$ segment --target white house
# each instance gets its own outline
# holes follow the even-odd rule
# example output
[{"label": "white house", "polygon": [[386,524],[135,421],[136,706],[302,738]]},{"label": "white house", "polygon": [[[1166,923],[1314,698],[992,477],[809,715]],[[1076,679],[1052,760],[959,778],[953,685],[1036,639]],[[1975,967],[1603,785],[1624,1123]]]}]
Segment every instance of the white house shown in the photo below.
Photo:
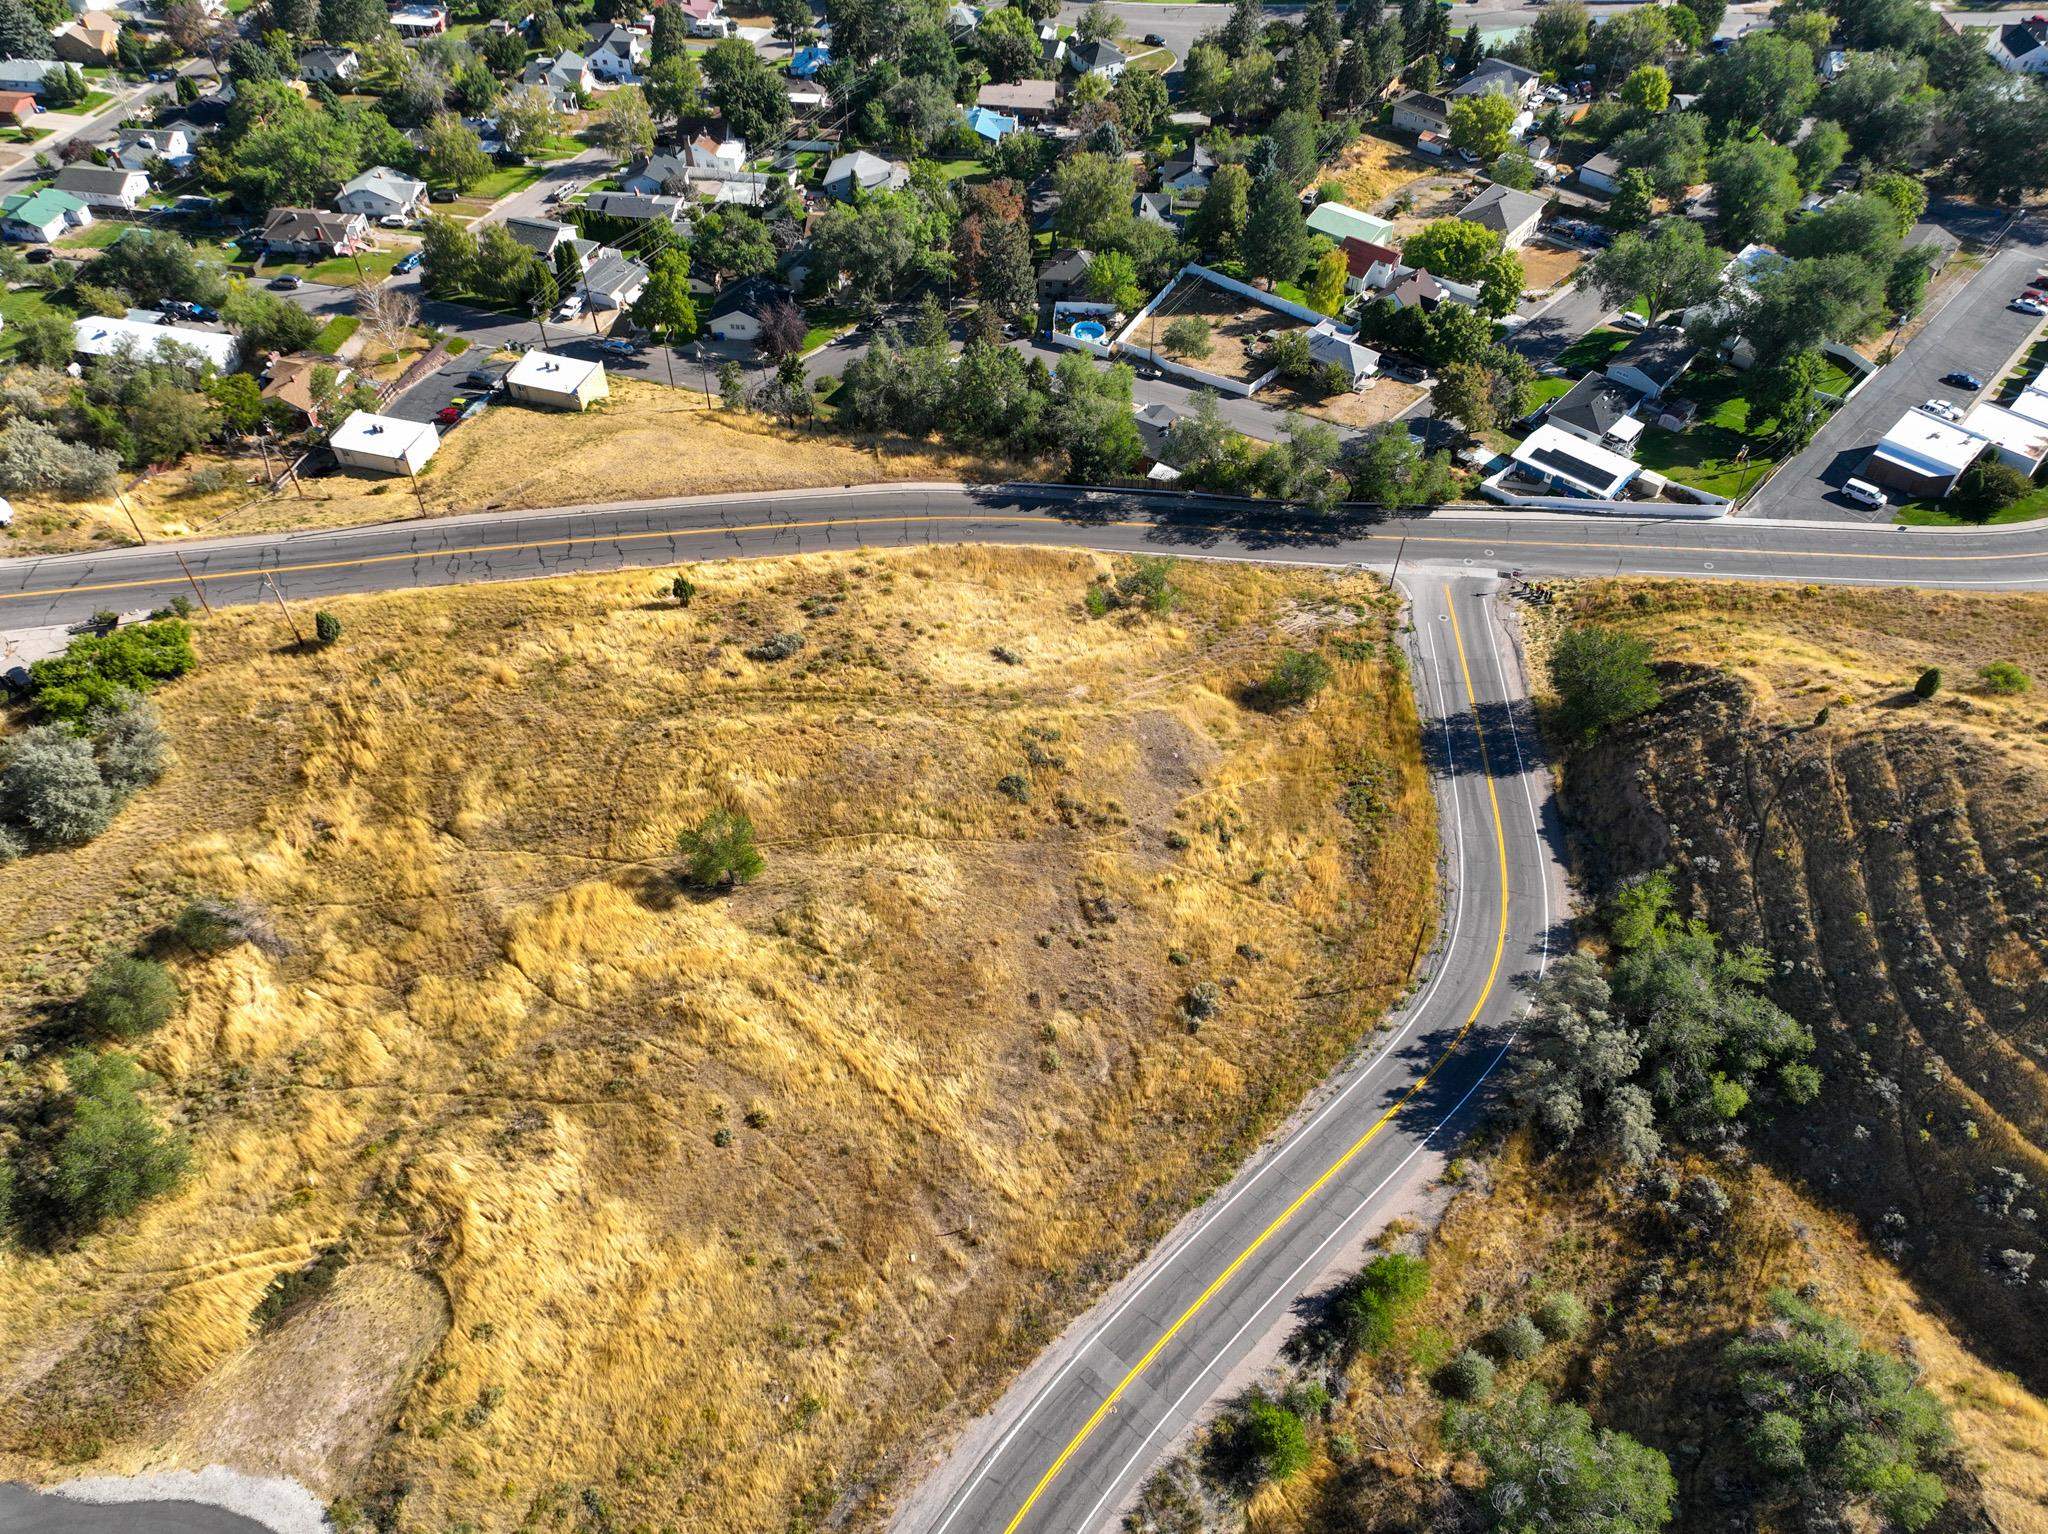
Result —
[{"label": "white house", "polygon": [[1350,291],[1362,293],[1387,288],[1396,280],[1400,269],[1400,254],[1390,246],[1345,236],[1340,243],[1347,259],[1347,286]]},{"label": "white house", "polygon": [[343,184],[335,200],[337,210],[350,213],[360,213],[373,220],[388,217],[411,218],[418,214],[425,204],[428,190],[425,182],[411,178],[384,166],[375,166]]},{"label": "white house", "polygon": [[1988,441],[1983,435],[1918,406],[1907,411],[1885,434],[1858,471],[1858,476],[1870,482],[1911,496],[1944,497],[1952,487],[1957,477],[1982,453]]},{"label": "white house", "polygon": [[1614,155],[1604,152],[1593,156],[1577,167],[1576,179],[1589,189],[1609,195],[1618,191],[1618,184],[1624,168]]},{"label": "white house", "polygon": [[13,240],[50,243],[73,229],[86,227],[94,221],[90,209],[81,198],[49,188],[37,191],[14,193],[0,200],[0,233]]},{"label": "white house", "polygon": [[122,131],[109,152],[115,166],[126,170],[145,171],[153,162],[160,160],[180,170],[193,163],[193,145],[186,131],[178,128],[162,129],[130,129]]},{"label": "white house", "polygon": [[352,49],[336,47],[320,46],[305,50],[298,55],[299,78],[309,83],[326,83],[332,85],[345,85],[360,75],[361,65],[359,55]]},{"label": "white house", "polygon": [[1986,50],[2000,67],[2010,73],[2039,74],[2048,73],[2048,23],[2036,17],[1991,28]]},{"label": "white house", "polygon": [[1459,219],[1477,223],[1500,234],[1506,249],[1518,249],[1536,230],[1548,201],[1544,196],[1495,183],[1479,194],[1458,213]]},{"label": "white house", "polygon": [[151,189],[148,175],[141,171],[79,163],[67,167],[58,173],[54,183],[56,189],[77,197],[93,208],[134,211]]},{"label": "white house", "polygon": [[683,145],[680,158],[688,169],[737,173],[743,171],[747,160],[747,148],[744,140],[731,136],[716,139],[706,133],[699,133]]},{"label": "white house", "polygon": [[1102,41],[1071,44],[1066,57],[1067,65],[1079,74],[1114,80],[1124,73],[1128,65],[1127,56],[1111,42]]},{"label": "white house", "polygon": [[610,392],[603,363],[533,349],[523,354],[504,379],[511,399],[548,408],[580,411]]},{"label": "white house", "polygon": [[75,353],[88,357],[106,357],[128,352],[144,360],[169,361],[183,353],[197,355],[223,372],[232,371],[240,358],[236,338],[223,332],[164,324],[154,318],[140,318],[150,311],[133,311],[126,317],[87,316],[73,321]]},{"label": "white house", "polygon": [[723,340],[742,341],[758,341],[763,329],[763,316],[770,307],[790,300],[788,291],[776,284],[757,278],[734,284],[721,293],[710,308],[706,328],[711,335]]},{"label": "white house", "polygon": [[1580,378],[1568,392],[1551,403],[1544,415],[1545,427],[1566,433],[1619,455],[1632,455],[1646,425],[1638,413],[1647,396],[1595,373]]},{"label": "white house", "polygon": [[579,286],[593,310],[625,309],[635,302],[644,290],[651,274],[648,267],[619,251],[608,247],[602,247],[587,260]]},{"label": "white house", "polygon": [[1449,131],[1448,106],[1442,97],[1419,92],[1408,92],[1393,102],[1390,121],[1395,128],[1418,134],[1429,133],[1441,137],[1447,136]]},{"label": "white house", "polygon": [[722,38],[733,36],[738,24],[725,15],[722,0],[675,0],[685,18],[688,31],[692,36]]},{"label": "white house", "polygon": [[328,444],[337,462],[346,467],[390,474],[413,474],[423,467],[438,449],[440,435],[433,424],[409,421],[359,410],[351,414],[334,433]]},{"label": "white house", "polygon": [[598,79],[614,83],[634,83],[639,79],[641,66],[646,59],[649,45],[646,36],[623,26],[593,28],[595,34],[588,55],[588,67]]},{"label": "white house", "polygon": [[402,38],[415,39],[437,35],[446,32],[449,22],[449,12],[438,5],[406,5],[393,10],[389,16],[390,25]]},{"label": "white house", "polygon": [[1357,340],[1355,334],[1339,330],[1327,320],[1310,329],[1308,336],[1311,359],[1320,367],[1335,367],[1346,376],[1353,391],[1365,388],[1379,369],[1379,353]]},{"label": "white house", "polygon": [[1605,371],[1608,378],[1653,399],[1660,398],[1689,369],[1699,349],[1688,341],[1683,330],[1678,328],[1659,328],[1644,331],[1608,361]]},{"label": "white house", "polygon": [[572,50],[565,50],[553,57],[535,59],[527,65],[521,76],[522,84],[540,84],[547,90],[559,108],[569,96],[578,93],[587,94],[594,89],[595,77],[586,58]]},{"label": "white house", "polygon": [[1609,500],[1618,498],[1643,470],[1636,462],[1582,438],[1574,436],[1545,423],[1513,449],[1512,457],[1520,473],[1572,497]]},{"label": "white house", "polygon": [[363,215],[299,208],[278,208],[273,211],[263,226],[261,238],[267,252],[280,256],[321,258],[349,254],[361,247],[368,237],[368,223]]}]

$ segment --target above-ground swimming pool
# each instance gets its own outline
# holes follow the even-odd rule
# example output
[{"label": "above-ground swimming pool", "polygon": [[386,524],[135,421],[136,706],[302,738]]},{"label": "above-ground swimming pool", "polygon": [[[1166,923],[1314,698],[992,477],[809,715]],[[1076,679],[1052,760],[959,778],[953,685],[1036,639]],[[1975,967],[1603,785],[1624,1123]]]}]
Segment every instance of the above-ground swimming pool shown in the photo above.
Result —
[{"label": "above-ground swimming pool", "polygon": [[1070,328],[1070,333],[1077,338],[1094,342],[1102,342],[1106,337],[1106,327],[1099,320],[1085,319],[1074,323]]}]

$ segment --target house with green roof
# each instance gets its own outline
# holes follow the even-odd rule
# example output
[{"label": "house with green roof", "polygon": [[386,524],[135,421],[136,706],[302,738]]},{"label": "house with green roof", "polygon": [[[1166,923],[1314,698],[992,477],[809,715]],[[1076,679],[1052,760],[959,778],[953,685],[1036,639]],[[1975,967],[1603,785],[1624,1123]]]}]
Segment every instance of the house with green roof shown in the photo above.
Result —
[{"label": "house with green roof", "polygon": [[1347,236],[1369,244],[1387,245],[1394,227],[1391,222],[1338,202],[1325,200],[1309,212],[1306,221],[1308,229],[1323,234],[1340,245]]},{"label": "house with green roof", "polygon": [[52,242],[70,230],[85,227],[93,222],[93,214],[82,198],[47,186],[39,190],[14,194],[0,200],[0,235],[11,240],[30,242]]}]

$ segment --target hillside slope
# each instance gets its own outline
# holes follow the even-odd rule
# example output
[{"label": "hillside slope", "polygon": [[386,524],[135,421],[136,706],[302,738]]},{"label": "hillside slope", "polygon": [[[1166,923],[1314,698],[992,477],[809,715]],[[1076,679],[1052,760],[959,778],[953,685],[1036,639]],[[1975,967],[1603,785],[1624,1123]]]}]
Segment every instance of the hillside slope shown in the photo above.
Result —
[{"label": "hillside slope", "polygon": [[[862,1517],[938,1413],[967,1410],[1226,1170],[1385,1011],[1434,928],[1436,836],[1414,713],[1374,582],[1203,564],[1177,569],[1178,610],[1089,617],[1082,596],[1110,562],[1067,552],[969,549],[706,565],[686,609],[640,574],[343,601],[339,645],[297,654],[275,612],[241,611],[200,624],[201,670],[159,695],[180,761],[95,844],[0,868],[0,1035],[27,1058],[0,1064],[1,1105],[18,1123],[88,964],[111,950],[158,952],[185,989],[184,1011],[143,1045],[153,1104],[192,1135],[194,1172],[182,1190],[73,1249],[0,1254],[0,1476],[213,1463],[288,1475],[406,1531],[572,1526],[784,1533]],[[718,804],[744,807],[761,829],[764,876],[729,896],[692,895],[676,882],[675,835]],[[233,896],[264,913],[285,946],[194,956],[160,934],[193,895]],[[1335,679],[1309,707],[1267,716],[1240,699],[1284,645],[1322,649]]]}]

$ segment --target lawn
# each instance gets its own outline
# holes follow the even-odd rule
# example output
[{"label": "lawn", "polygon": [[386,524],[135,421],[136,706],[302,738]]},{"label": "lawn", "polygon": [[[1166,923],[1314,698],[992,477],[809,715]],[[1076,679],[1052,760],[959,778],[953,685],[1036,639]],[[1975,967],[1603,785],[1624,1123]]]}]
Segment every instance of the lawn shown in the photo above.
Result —
[{"label": "lawn", "polygon": [[106,91],[89,90],[80,101],[60,108],[50,109],[68,116],[88,116],[102,108],[112,101],[112,95]]},{"label": "lawn", "polygon": [[808,352],[823,344],[855,323],[859,313],[849,306],[831,305],[817,305],[807,310],[806,315],[809,325],[799,351]]},{"label": "lawn", "polygon": [[53,305],[43,291],[36,289],[0,290],[0,319],[4,319],[4,329],[0,329],[0,359],[11,357],[20,340],[20,325],[32,315],[51,314],[68,321],[73,317],[70,312]]},{"label": "lawn", "polygon": [[1895,508],[1895,521],[1901,525],[1939,527],[1973,527],[2010,524],[2036,520],[2048,515],[2048,487],[2037,487],[2027,496],[1986,518],[1969,518],[1946,509],[1946,503],[1926,500],[1902,503]]},{"label": "lawn", "polygon": [[315,338],[313,344],[314,349],[328,355],[335,355],[361,325],[360,317],[353,315],[337,315],[330,319]]},{"label": "lawn", "polygon": [[1530,401],[1529,412],[1533,413],[1569,392],[1574,383],[1574,379],[1563,377],[1539,377],[1534,381],[1529,394]]},{"label": "lawn", "polygon": [[137,225],[109,220],[101,220],[61,237],[56,243],[62,248],[105,249]]},{"label": "lawn", "polygon": [[1636,338],[1630,332],[1614,328],[1601,328],[1589,332],[1577,339],[1558,356],[1557,364],[1574,376],[1603,369],[1612,356],[1625,349]]},{"label": "lawn", "polygon": [[1823,356],[1817,387],[1823,392],[1839,397],[1845,397],[1858,380],[1839,364]]},{"label": "lawn", "polygon": [[407,246],[366,251],[357,256],[332,257],[316,263],[261,260],[250,272],[253,277],[263,280],[282,275],[296,275],[306,280],[332,286],[352,286],[361,276],[379,282],[390,275],[397,262],[414,247]]},{"label": "lawn", "polygon": [[[1644,432],[1636,456],[1643,467],[1686,485],[1732,499],[1757,484],[1774,460],[1760,423],[1751,423],[1749,402],[1741,392],[1741,378],[1731,370],[1688,378],[1678,392],[1700,403],[1700,412],[1692,427],[1679,434],[1650,425]],[[1747,461],[1737,461],[1737,453],[1748,450]]]},{"label": "lawn", "polygon": [[0,130],[0,143],[9,143],[32,144],[50,135],[51,130],[17,125]]},{"label": "lawn", "polygon": [[988,167],[978,157],[967,157],[934,162],[946,182],[952,182],[978,178],[987,175]]},{"label": "lawn", "polygon": [[1129,68],[1162,75],[1175,63],[1175,54],[1169,49],[1156,47],[1128,56],[1127,63]]}]

